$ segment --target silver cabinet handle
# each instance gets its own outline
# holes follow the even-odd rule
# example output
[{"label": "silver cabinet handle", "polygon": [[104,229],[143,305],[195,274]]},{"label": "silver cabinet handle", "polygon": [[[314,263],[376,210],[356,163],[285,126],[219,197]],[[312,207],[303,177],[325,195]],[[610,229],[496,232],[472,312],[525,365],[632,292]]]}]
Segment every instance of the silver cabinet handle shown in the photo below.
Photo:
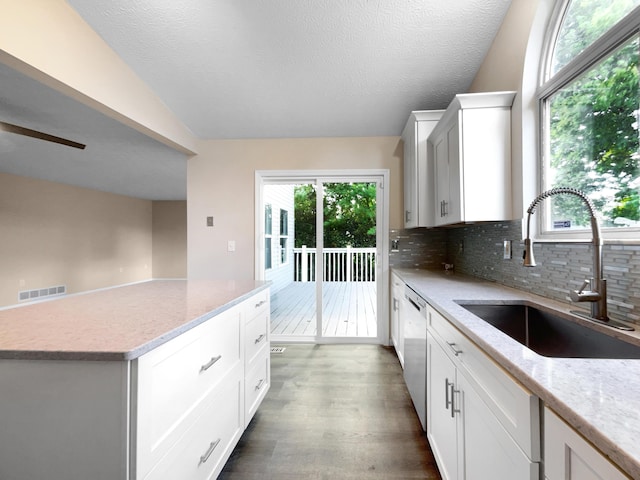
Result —
[{"label": "silver cabinet handle", "polygon": [[449,397],[449,387],[452,387],[453,390],[453,385],[452,381],[451,384],[448,379],[449,378],[445,378],[445,408],[447,411],[452,404],[452,400]]},{"label": "silver cabinet handle", "polygon": [[218,438],[215,442],[211,442],[209,447],[205,453],[200,457],[200,460],[198,466],[199,466],[207,462],[207,461],[215,449],[218,445],[222,439]]},{"label": "silver cabinet handle", "polygon": [[448,215],[448,204],[449,202],[442,200],[440,203],[440,217],[444,217]]},{"label": "silver cabinet handle", "polygon": [[254,344],[258,344],[259,343],[265,338],[265,334],[261,334],[260,336],[255,339]]},{"label": "silver cabinet handle", "polygon": [[267,300],[261,300],[259,303],[255,304],[255,308],[259,308],[260,307],[267,302],[265,301]]},{"label": "silver cabinet handle", "polygon": [[447,343],[451,348],[455,356],[457,356],[461,353],[463,353],[463,351],[456,348],[456,343],[452,342],[447,342]]},{"label": "silver cabinet handle", "polygon": [[260,379],[260,380],[257,385],[256,385],[254,390],[256,391],[260,390],[265,382],[265,380],[264,379]]},{"label": "silver cabinet handle", "polygon": [[460,390],[456,390],[453,383],[451,383],[451,416],[453,419],[456,413],[460,413],[461,411],[460,409],[455,407],[455,394],[460,394]]},{"label": "silver cabinet handle", "polygon": [[201,366],[200,370],[200,374],[201,373],[207,370],[211,367],[222,358],[222,355],[218,355],[217,357],[212,357],[209,362]]}]

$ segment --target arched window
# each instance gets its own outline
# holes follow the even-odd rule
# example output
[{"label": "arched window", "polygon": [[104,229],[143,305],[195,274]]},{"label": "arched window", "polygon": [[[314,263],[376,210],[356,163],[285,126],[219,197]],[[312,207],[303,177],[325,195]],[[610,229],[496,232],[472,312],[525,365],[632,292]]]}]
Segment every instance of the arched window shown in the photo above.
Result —
[{"label": "arched window", "polygon": [[[640,146],[639,135],[640,87],[638,73],[640,13],[640,0],[566,0],[558,6],[548,37],[548,44],[539,94],[542,128],[542,190],[562,186],[574,187],[587,193],[601,215],[603,231],[612,238],[640,238]],[[554,196],[547,203],[548,207],[541,215],[540,235],[555,238],[579,236],[580,232],[589,228],[588,212],[578,197],[570,196]]]}]

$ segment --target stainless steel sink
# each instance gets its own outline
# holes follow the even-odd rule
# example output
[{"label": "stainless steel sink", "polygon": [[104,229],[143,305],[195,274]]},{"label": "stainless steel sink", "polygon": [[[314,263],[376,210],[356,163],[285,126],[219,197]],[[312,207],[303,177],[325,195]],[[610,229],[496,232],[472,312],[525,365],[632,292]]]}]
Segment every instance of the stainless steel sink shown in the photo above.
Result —
[{"label": "stainless steel sink", "polygon": [[497,328],[517,341],[537,353],[546,357],[577,358],[640,359],[640,346],[629,343],[530,305],[522,304],[474,304],[458,302],[460,306]]}]

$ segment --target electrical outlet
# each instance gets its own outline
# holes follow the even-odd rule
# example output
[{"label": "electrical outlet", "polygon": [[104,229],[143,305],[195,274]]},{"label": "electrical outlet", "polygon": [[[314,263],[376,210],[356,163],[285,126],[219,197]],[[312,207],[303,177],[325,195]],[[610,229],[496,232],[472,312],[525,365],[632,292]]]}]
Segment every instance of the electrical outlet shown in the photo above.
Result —
[{"label": "electrical outlet", "polygon": [[228,243],[228,252],[235,252],[236,248],[236,244],[234,240],[229,240]]},{"label": "electrical outlet", "polygon": [[207,216],[206,219],[206,223],[207,227],[213,227],[214,225],[214,217],[212,216]]},{"label": "electrical outlet", "polygon": [[503,259],[511,259],[512,255],[511,242],[510,240],[504,240],[503,245]]}]

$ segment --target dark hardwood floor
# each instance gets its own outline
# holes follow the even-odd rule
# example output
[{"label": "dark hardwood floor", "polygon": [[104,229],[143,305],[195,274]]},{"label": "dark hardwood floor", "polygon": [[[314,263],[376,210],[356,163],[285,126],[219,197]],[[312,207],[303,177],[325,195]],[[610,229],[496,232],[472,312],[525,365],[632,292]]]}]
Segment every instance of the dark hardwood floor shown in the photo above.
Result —
[{"label": "dark hardwood floor", "polygon": [[287,345],[283,354],[272,354],[272,384],[269,392],[219,477],[224,480],[293,479],[318,480],[341,479],[349,480],[378,479],[400,480],[441,478],[403,380],[401,368],[392,348],[370,345]]}]

